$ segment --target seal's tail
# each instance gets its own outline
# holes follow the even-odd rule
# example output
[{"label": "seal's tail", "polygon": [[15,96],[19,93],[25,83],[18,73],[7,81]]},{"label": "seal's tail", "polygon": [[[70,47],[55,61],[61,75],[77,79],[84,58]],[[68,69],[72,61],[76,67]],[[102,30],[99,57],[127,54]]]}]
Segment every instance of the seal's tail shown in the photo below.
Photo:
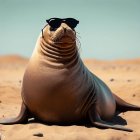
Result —
[{"label": "seal's tail", "polygon": [[126,102],[119,97],[117,95],[113,94],[115,98],[117,107],[117,111],[123,112],[128,111],[140,111],[140,106],[133,105],[129,103]]}]

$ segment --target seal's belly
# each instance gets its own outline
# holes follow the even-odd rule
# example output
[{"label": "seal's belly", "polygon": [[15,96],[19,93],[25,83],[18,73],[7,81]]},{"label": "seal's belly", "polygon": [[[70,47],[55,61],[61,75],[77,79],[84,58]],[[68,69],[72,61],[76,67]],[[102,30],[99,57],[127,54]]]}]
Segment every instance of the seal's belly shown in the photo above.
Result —
[{"label": "seal's belly", "polygon": [[61,89],[53,90],[51,88],[51,91],[45,92],[42,91],[42,90],[32,93],[35,96],[31,97],[30,98],[31,94],[28,93],[24,94],[24,97],[25,103],[33,114],[37,115],[37,118],[39,118],[44,121],[51,122],[61,122],[79,120],[79,115],[80,117],[78,110],[78,103],[80,102],[79,99],[74,96],[74,93],[66,92],[59,90]]},{"label": "seal's belly", "polygon": [[23,100],[31,112],[41,120],[45,122],[59,123],[62,122],[73,122],[82,119],[82,115],[80,113],[79,106],[81,105],[82,99],[85,93],[84,89],[82,89],[81,84],[81,83],[78,85],[79,80],[83,81],[81,80],[83,79],[76,79],[72,82],[70,82],[71,78],[70,80],[68,76],[66,80],[61,73],[58,74],[48,75],[41,77],[41,75],[37,76],[38,75],[27,76],[26,74],[26,79],[24,79],[23,84],[23,92],[22,97],[23,95]]}]

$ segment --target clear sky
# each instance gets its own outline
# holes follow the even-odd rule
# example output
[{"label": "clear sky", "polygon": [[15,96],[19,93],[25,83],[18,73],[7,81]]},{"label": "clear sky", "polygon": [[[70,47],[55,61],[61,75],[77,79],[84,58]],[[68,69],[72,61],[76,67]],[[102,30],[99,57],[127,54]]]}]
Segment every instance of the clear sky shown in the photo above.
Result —
[{"label": "clear sky", "polygon": [[42,27],[46,24],[45,20],[52,17],[61,17],[59,18],[73,17],[79,20],[80,22],[76,29],[78,33],[79,39],[81,43],[81,48],[80,53],[83,58],[109,59],[119,59],[136,58],[140,57],[140,0],[0,0],[0,55],[11,54],[17,54],[28,57],[31,55],[35,45],[37,37],[40,32]]}]

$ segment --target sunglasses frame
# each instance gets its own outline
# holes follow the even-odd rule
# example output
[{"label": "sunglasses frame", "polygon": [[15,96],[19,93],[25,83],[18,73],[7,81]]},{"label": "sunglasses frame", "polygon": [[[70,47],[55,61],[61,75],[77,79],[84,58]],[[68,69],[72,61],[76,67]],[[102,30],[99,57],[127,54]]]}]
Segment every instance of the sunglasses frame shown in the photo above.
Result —
[{"label": "sunglasses frame", "polygon": [[[66,23],[70,28],[74,29],[77,25],[78,23],[79,25],[79,21],[73,18],[51,18],[45,21],[49,24],[46,25],[44,27],[42,30],[42,38],[44,38],[43,34],[43,30],[47,25],[49,25],[51,27],[54,29],[59,28],[60,27],[62,23]],[[53,22],[54,22],[52,25],[51,21],[54,20]],[[54,27],[51,26],[56,26]]]},{"label": "sunglasses frame", "polygon": [[[79,21],[73,18],[51,18],[45,21],[52,27],[52,28],[59,28],[61,24],[61,23],[65,23],[70,27],[73,29],[77,26],[78,23],[79,25]],[[52,22],[54,23],[51,23]],[[54,24],[54,25],[53,26],[53,24]],[[55,26],[56,27],[54,27],[54,26]]]}]

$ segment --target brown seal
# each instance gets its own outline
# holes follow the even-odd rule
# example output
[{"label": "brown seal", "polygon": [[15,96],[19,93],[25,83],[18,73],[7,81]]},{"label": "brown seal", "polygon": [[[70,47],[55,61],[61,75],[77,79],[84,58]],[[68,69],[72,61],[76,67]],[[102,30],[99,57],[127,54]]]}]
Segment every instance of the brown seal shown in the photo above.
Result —
[{"label": "brown seal", "polygon": [[91,73],[83,63],[78,53],[78,49],[76,45],[76,34],[75,30],[70,28],[67,24],[62,22],[60,26],[56,29],[52,29],[48,24],[43,31],[43,36],[40,34],[37,41],[35,49],[31,57],[28,65],[24,75],[22,87],[22,97],[23,101],[20,113],[18,117],[10,119],[2,120],[1,119],[0,124],[6,124],[27,123],[29,118],[33,117],[44,123],[61,124],[68,124],[80,122],[87,120],[89,120],[92,125],[97,127],[117,129],[127,131],[133,131],[120,125],[116,125],[108,122],[116,113],[117,110],[121,112],[131,110],[140,110],[140,107],[127,103],[115,95],[111,91],[106,84],[95,75]]}]

